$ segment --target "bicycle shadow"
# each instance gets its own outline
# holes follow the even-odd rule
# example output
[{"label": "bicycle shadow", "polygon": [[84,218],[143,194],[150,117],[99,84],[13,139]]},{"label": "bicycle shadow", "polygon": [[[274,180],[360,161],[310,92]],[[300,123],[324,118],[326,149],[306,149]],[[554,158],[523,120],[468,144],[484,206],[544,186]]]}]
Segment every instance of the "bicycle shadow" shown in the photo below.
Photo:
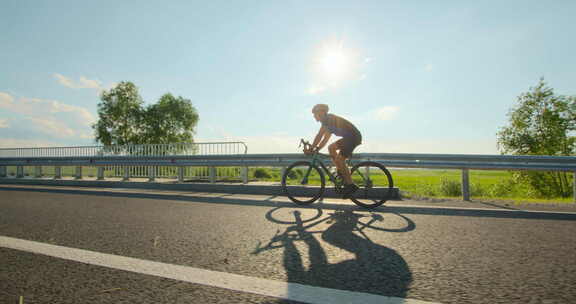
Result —
[{"label": "bicycle shadow", "polygon": [[[275,248],[284,247],[283,262],[288,282],[320,287],[405,298],[409,290],[412,279],[412,274],[408,265],[398,252],[390,248],[374,242],[358,228],[360,224],[359,219],[365,216],[348,209],[338,210],[327,218],[318,220],[314,223],[305,226],[303,221],[299,220],[299,211],[294,212],[298,223],[286,229],[285,233],[276,235],[270,243],[281,243]],[[329,224],[328,228],[322,231],[313,232],[308,229],[320,222],[325,222]],[[337,263],[330,263],[328,254],[322,242],[336,248],[329,251],[330,259],[342,260]],[[399,232],[413,230],[415,226],[413,222],[404,217],[408,221],[408,225],[405,229],[393,230]],[[302,250],[302,246],[297,246],[296,241],[303,241],[306,249]],[[288,294],[297,293],[297,288],[289,288]],[[342,256],[354,256],[355,257],[343,260]],[[320,240],[315,235],[316,233],[320,233]]]}]

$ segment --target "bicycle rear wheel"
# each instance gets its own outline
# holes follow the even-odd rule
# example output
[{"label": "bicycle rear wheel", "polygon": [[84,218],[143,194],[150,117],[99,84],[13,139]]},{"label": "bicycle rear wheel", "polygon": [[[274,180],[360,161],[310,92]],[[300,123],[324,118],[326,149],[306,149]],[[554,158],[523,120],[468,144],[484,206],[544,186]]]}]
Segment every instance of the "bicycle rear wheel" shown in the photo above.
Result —
[{"label": "bicycle rear wheel", "polygon": [[390,172],[382,165],[376,162],[365,161],[354,166],[351,171],[352,180],[359,188],[356,192],[351,195],[350,199],[356,204],[362,207],[369,208],[374,208],[383,204],[392,196],[393,186],[393,181]]},{"label": "bicycle rear wheel", "polygon": [[323,195],[325,187],[325,178],[323,172],[318,167],[307,161],[300,161],[294,163],[287,168],[284,173],[282,179],[282,189],[289,199],[295,203],[301,205],[305,205],[313,203]]}]

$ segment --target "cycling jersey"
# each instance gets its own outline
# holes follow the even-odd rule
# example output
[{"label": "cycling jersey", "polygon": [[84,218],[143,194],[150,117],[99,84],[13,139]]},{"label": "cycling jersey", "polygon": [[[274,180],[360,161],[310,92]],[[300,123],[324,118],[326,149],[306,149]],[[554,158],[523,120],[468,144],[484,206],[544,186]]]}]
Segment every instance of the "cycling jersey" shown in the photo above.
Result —
[{"label": "cycling jersey", "polygon": [[355,126],[347,120],[343,118],[333,114],[327,114],[321,122],[323,127],[325,127],[329,132],[333,134],[341,137],[354,138],[361,140],[361,134]]}]

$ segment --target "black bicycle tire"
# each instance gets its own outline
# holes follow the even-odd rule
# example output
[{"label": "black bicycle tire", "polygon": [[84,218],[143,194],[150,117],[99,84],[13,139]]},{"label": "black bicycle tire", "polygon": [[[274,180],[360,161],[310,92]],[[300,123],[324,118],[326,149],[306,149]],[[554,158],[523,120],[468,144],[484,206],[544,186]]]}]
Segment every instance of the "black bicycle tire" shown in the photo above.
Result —
[{"label": "black bicycle tire", "polygon": [[[359,163],[354,166],[351,171],[351,175],[354,175],[354,173],[358,168],[368,166],[372,167],[376,167],[380,169],[384,172],[387,177],[388,183],[388,192],[387,190],[388,195],[377,201],[372,204],[366,204],[358,200],[352,195],[350,198],[356,205],[369,209],[372,209],[382,205],[388,200],[390,196],[389,194],[392,193],[393,187],[393,180],[391,175],[389,171],[381,164],[376,162],[368,161],[363,162]],[[357,190],[361,192],[361,189]]]},{"label": "black bicycle tire", "polygon": [[[314,202],[319,199],[323,195],[325,188],[325,178],[323,172],[319,168],[308,161],[299,161],[294,163],[287,167],[282,177],[282,187],[283,191],[288,198],[293,202],[299,205],[308,205]],[[286,181],[290,171],[292,169],[297,166],[306,166],[310,167],[314,170],[319,174],[320,178],[321,186],[320,184],[319,191],[311,199],[307,200],[299,200],[291,196],[287,188]]]}]

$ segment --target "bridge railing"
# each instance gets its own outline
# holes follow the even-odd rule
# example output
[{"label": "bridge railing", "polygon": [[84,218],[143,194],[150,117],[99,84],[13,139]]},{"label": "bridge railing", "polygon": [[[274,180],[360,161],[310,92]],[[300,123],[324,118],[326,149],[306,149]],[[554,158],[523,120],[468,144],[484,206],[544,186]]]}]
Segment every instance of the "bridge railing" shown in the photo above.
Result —
[{"label": "bridge railing", "polygon": [[[19,177],[28,176],[53,176],[60,179],[63,175],[72,175],[78,178],[82,173],[81,167],[89,167],[88,173],[96,170],[90,170],[95,165],[80,165],[71,171],[66,161],[74,159],[108,157],[128,157],[132,158],[174,155],[185,156],[234,155],[247,154],[247,145],[242,142],[213,142],[211,143],[180,143],[170,144],[136,145],[91,146],[69,147],[16,148],[0,149],[0,159],[4,159],[9,162],[24,159],[33,159],[44,160],[53,159],[60,160],[62,164],[57,166],[39,164],[33,167],[29,166],[16,167],[16,172],[9,172]],[[136,165],[129,165],[118,163],[99,167],[97,171],[102,171],[102,176],[128,179],[129,177],[142,178],[149,177],[150,168],[148,164]],[[209,168],[186,168],[183,173],[186,178],[198,180],[209,179]],[[158,178],[173,178],[178,174],[176,169],[172,167],[158,167],[153,169]],[[239,169],[235,168],[222,168],[217,171],[217,178],[234,178],[241,175]],[[7,170],[0,167],[0,176],[8,174]]]},{"label": "bridge railing", "polygon": [[[54,166],[52,167],[71,166],[76,167],[76,178],[82,178],[80,167],[98,167],[98,179],[104,179],[104,168],[111,166],[119,166],[123,168],[123,175],[126,180],[133,176],[126,168],[133,166],[142,166],[148,168],[147,177],[153,181],[158,175],[157,168],[171,168],[176,173],[178,180],[183,181],[184,169],[208,168],[209,181],[216,181],[218,168],[236,168],[243,182],[248,182],[248,167],[285,167],[295,161],[306,160],[307,156],[300,154],[241,154],[219,155],[110,155],[48,157],[44,156],[14,157],[0,157],[0,177],[6,177],[6,166],[16,166],[21,173],[24,167]],[[576,202],[576,157],[568,156],[525,156],[489,155],[433,154],[377,153],[358,153],[352,158],[352,163],[368,160],[379,162],[388,167],[403,168],[414,168],[459,169],[462,173],[462,191],[464,200],[470,200],[469,170],[531,170],[572,172],[574,176],[574,197]],[[22,173],[17,175],[22,178]]]},{"label": "bridge railing", "polygon": [[16,148],[0,148],[0,158],[46,157],[71,157],[94,156],[153,156],[176,155],[226,155],[247,154],[247,145],[242,142],[212,142],[210,143],[185,143],[163,144],[122,145],[103,146],[103,145],[89,146],[63,147]]}]

